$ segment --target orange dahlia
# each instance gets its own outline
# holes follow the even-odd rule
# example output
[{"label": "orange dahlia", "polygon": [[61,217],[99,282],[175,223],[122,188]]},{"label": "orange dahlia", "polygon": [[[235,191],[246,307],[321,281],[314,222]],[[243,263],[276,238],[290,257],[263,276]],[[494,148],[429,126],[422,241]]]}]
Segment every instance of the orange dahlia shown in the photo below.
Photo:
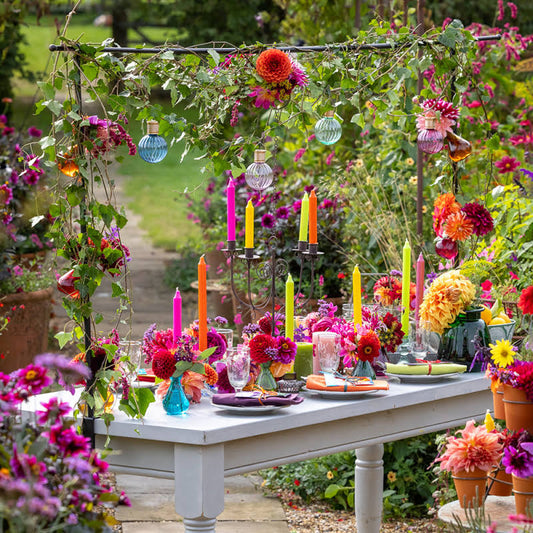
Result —
[{"label": "orange dahlia", "polygon": [[453,193],[445,193],[437,198],[434,203],[434,207],[433,218],[434,222],[433,227],[438,236],[442,236],[443,224],[450,215],[459,212],[461,209],[461,205],[457,202]]},{"label": "orange dahlia", "polygon": [[451,239],[455,241],[464,241],[473,234],[473,222],[465,216],[461,211],[449,215],[445,220],[443,229],[446,235]]},{"label": "orange dahlia", "polygon": [[205,376],[205,380],[207,384],[212,386],[216,384],[218,380],[218,375],[215,369],[212,368],[209,364],[205,363],[204,364]]},{"label": "orange dahlia", "polygon": [[292,64],[290,59],[287,54],[280,50],[276,49],[268,49],[260,54],[256,62],[256,69],[258,74],[268,83],[274,84],[279,83],[287,79],[292,69]]}]

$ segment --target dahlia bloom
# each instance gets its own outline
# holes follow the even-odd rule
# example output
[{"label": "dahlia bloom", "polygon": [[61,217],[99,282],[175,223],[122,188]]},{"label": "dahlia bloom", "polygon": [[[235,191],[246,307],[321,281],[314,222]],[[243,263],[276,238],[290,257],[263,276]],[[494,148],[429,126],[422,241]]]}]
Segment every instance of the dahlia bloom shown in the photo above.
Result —
[{"label": "dahlia bloom", "polygon": [[458,213],[461,209],[461,205],[457,202],[453,193],[445,193],[437,198],[434,203],[434,207],[433,218],[434,222],[433,226],[437,236],[442,237],[444,232],[444,223],[451,214]]},{"label": "dahlia bloom", "polygon": [[533,314],[533,285],[532,285],[522,290],[521,294],[518,301],[518,306],[521,310],[523,314],[529,314],[529,315]]},{"label": "dahlia bloom", "polygon": [[401,299],[402,287],[401,281],[397,278],[392,276],[384,276],[375,283],[373,291],[375,299],[384,306],[391,306],[397,301]]},{"label": "dahlia bloom", "polygon": [[462,212],[465,216],[472,224],[472,233],[478,236],[482,236],[493,230],[494,226],[493,218],[488,210],[480,204],[476,202],[464,204]]},{"label": "dahlia bloom", "polygon": [[455,241],[464,241],[473,234],[473,224],[460,210],[459,212],[449,215],[444,222],[443,230],[445,235],[449,238]]},{"label": "dahlia bloom", "polygon": [[371,362],[379,356],[381,346],[378,335],[374,331],[370,330],[361,335],[359,339],[357,349],[357,356],[359,360]]},{"label": "dahlia bloom", "polygon": [[500,440],[500,434],[496,432],[488,432],[484,424],[476,427],[474,419],[467,422],[464,429],[460,431],[461,437],[452,436],[448,437],[446,447],[443,455],[436,460],[440,463],[441,470],[446,470],[456,474],[461,471],[473,471],[477,468],[487,472],[492,470],[501,458],[503,445]]},{"label": "dahlia bloom", "polygon": [[263,334],[258,334],[251,339],[249,343],[250,355],[251,360],[259,364],[268,362],[272,360],[269,350],[273,349],[277,349],[277,342],[271,335]]},{"label": "dahlia bloom", "polygon": [[259,56],[256,62],[256,69],[258,74],[268,83],[279,83],[287,79],[292,70],[292,64],[288,55],[283,51],[276,49],[269,49],[262,52]]}]

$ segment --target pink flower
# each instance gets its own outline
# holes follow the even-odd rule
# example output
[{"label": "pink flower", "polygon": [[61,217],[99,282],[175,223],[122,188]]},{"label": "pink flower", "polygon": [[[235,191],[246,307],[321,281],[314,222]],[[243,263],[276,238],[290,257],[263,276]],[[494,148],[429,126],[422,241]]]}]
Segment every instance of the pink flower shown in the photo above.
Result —
[{"label": "pink flower", "polygon": [[522,164],[519,161],[513,157],[505,156],[501,159],[493,164],[500,170],[498,172],[502,174],[512,172]]},{"label": "pink flower", "polygon": [[252,92],[248,94],[248,96],[255,99],[254,103],[255,107],[261,107],[267,110],[273,105],[276,99],[275,93],[271,91],[260,86],[254,87]]},{"label": "pink flower", "polygon": [[306,149],[304,148],[300,148],[296,153],[294,157],[294,162],[296,162],[300,159],[301,159],[304,154],[306,151]]},{"label": "pink flower", "polygon": [[327,156],[326,161],[326,165],[330,165],[334,156],[335,156],[335,151],[333,151]]}]

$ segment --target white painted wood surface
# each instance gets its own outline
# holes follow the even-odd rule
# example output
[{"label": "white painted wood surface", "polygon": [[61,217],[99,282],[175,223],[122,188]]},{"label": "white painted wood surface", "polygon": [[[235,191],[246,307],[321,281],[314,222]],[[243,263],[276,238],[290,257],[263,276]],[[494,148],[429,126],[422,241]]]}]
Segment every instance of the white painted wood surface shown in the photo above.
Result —
[{"label": "white painted wood surface", "polygon": [[[110,427],[111,447],[120,453],[106,458],[115,471],[174,478],[176,489],[176,511],[184,516],[185,532],[214,533],[216,517],[223,511],[223,477],[356,448],[356,483],[364,484],[365,490],[356,491],[356,517],[358,533],[378,533],[380,528],[382,491],[382,443],[459,426],[472,418],[482,418],[492,402],[488,381],[482,374],[464,374],[455,379],[435,384],[391,384],[390,390],[348,401],[324,399],[304,392],[305,402],[265,416],[243,416],[225,412],[214,407],[204,398],[201,404],[192,406],[187,416],[167,416],[160,404],[151,404],[143,421],[134,420],[117,411]],[[106,429],[103,421],[96,420],[97,445],[104,446]],[[36,399],[24,409],[31,411],[35,409]],[[65,401],[73,398],[67,393],[59,393]],[[36,401],[43,401],[51,395],[43,395]]]}]

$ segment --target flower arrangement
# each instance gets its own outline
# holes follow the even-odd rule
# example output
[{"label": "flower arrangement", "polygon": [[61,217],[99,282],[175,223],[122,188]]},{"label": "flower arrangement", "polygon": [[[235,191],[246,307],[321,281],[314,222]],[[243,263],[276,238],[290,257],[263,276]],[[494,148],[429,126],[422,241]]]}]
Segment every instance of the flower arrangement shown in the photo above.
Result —
[{"label": "flower arrangement", "polygon": [[459,117],[459,110],[450,103],[443,99],[432,98],[423,101],[420,105],[423,109],[423,111],[417,115],[416,126],[419,131],[425,129],[425,122],[426,118],[435,118],[435,128],[444,138],[447,132],[453,132],[452,128],[456,123],[456,121]]},{"label": "flower arrangement", "polygon": [[[128,155],[135,155],[137,151],[134,143],[131,137],[124,128],[118,121],[112,121],[108,119],[100,119],[96,114],[85,118],[81,125],[84,139],[89,145],[89,150],[92,157],[97,158],[105,155],[125,142],[128,147]],[[119,120],[127,124],[125,117],[119,117]]]},{"label": "flower arrangement", "polygon": [[512,388],[524,391],[529,401],[533,401],[533,362],[531,361],[516,360],[511,364],[510,364],[500,371],[500,379],[503,384],[511,386]]},{"label": "flower arrangement", "polygon": [[[388,276],[383,276],[375,283],[373,288],[374,300],[381,305],[388,307],[399,304],[401,303],[402,293],[402,289],[401,272],[394,271]],[[416,285],[412,281],[410,284],[410,306],[411,310],[414,310],[416,301]]]},{"label": "flower arrangement", "polygon": [[463,311],[473,302],[476,292],[474,284],[457,270],[451,270],[442,274],[436,278],[426,291],[420,309],[420,317],[423,322],[427,323],[432,331],[441,334],[453,323],[459,314]]},{"label": "flower arrangement", "polygon": [[533,436],[526,431],[522,430],[514,433],[508,438],[503,451],[502,465],[505,467],[506,472],[520,478],[524,478],[533,476]]},{"label": "flower arrangement", "polygon": [[37,357],[34,363],[8,375],[0,373],[0,487],[0,515],[2,519],[2,529],[6,531],[38,531],[43,532],[79,530],[101,531],[107,527],[108,518],[103,506],[111,504],[131,505],[124,494],[116,494],[105,478],[108,466],[91,446],[89,439],[80,435],[76,430],[69,405],[55,398],[46,403],[35,414],[35,419],[21,420],[18,415],[22,403],[30,397],[38,394],[53,382],[50,373],[56,372],[61,386],[69,386],[78,381],[89,377],[89,369],[81,363],[71,364],[67,358],[53,354],[44,354]]},{"label": "flower arrangement", "polygon": [[436,253],[442,257],[452,260],[458,255],[459,250],[458,243],[463,242],[471,236],[481,237],[492,231],[494,227],[494,221],[489,211],[482,205],[477,202],[467,203],[463,206],[457,201],[453,193],[446,193],[439,196],[434,202],[433,221],[433,227],[437,236],[435,243]]},{"label": "flower arrangement", "polygon": [[476,426],[474,420],[469,420],[463,430],[459,430],[456,435],[447,437],[445,446],[443,452],[437,457],[436,462],[439,462],[441,470],[451,471],[454,475],[461,471],[465,471],[469,472],[479,469],[488,472],[494,469],[494,466],[498,464],[502,455],[503,444],[499,433],[494,431],[488,431],[485,425]]}]

